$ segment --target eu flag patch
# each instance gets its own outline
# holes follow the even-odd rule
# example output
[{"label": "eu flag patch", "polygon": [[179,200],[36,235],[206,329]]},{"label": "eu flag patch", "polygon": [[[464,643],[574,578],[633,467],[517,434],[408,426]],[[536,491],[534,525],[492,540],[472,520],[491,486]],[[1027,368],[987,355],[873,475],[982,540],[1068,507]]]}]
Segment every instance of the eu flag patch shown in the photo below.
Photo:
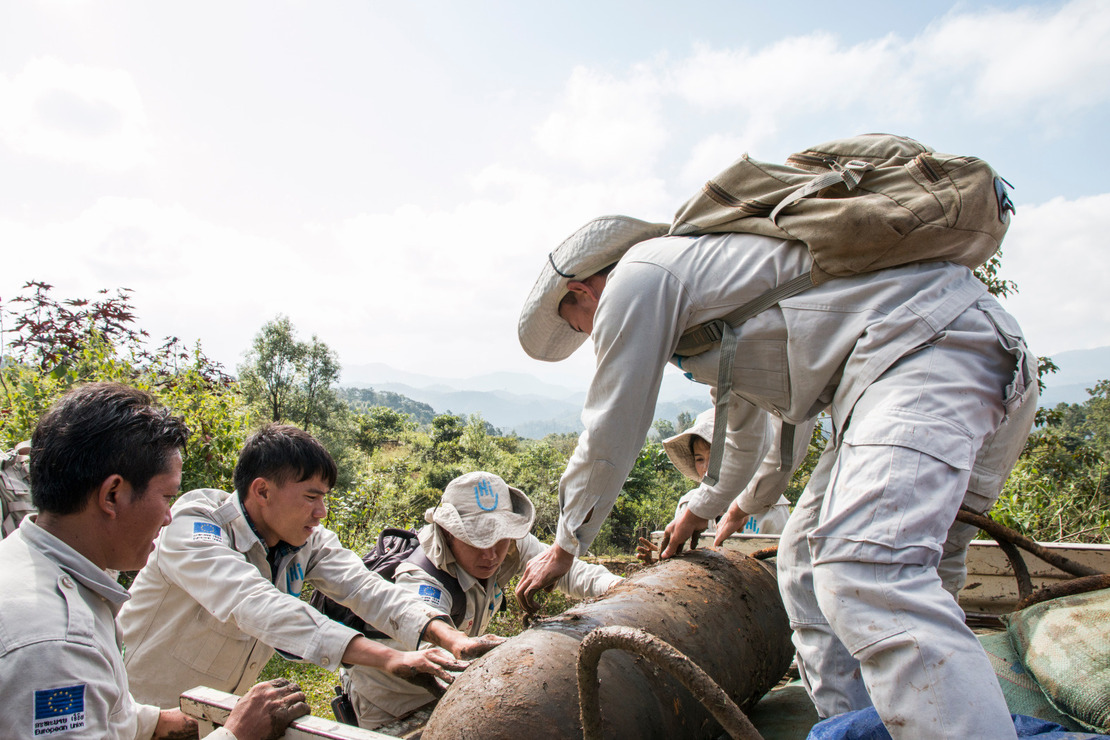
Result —
[{"label": "eu flag patch", "polygon": [[421,599],[430,604],[440,606],[442,601],[442,590],[430,585],[419,585],[418,595]]},{"label": "eu flag patch", "polygon": [[218,543],[222,541],[221,533],[221,529],[218,525],[208,522],[198,522],[193,523],[192,541],[198,541]]},{"label": "eu flag patch", "polygon": [[84,696],[86,685],[82,684],[62,688],[38,690],[34,691],[34,710],[33,733],[36,737],[56,734],[85,727]]}]

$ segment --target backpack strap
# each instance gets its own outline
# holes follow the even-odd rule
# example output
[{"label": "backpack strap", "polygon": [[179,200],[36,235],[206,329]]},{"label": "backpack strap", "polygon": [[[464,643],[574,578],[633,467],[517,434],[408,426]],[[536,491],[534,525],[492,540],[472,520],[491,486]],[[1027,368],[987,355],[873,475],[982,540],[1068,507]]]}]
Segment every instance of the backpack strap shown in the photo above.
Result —
[{"label": "backpack strap", "polygon": [[[703,481],[704,485],[713,486],[718,484],[724,449],[724,439],[727,423],[729,398],[732,386],[732,376],[737,344],[734,329],[752,317],[784,300],[813,286],[812,274],[807,272],[767,291],[722,317],[690,329],[681,336],[675,354],[681,357],[684,350],[688,352],[700,345],[720,341],[721,349],[717,382],[717,397],[714,414],[714,429],[708,469]],[[780,450],[780,469],[791,469],[793,460],[793,425],[783,423],[783,443]],[[787,434],[791,443],[786,445]]]},{"label": "backpack strap", "polygon": [[875,164],[854,160],[841,165],[833,159],[826,162],[832,170],[815,177],[803,186],[790,193],[778,203],[768,216],[771,222],[777,224],[777,218],[780,212],[791,205],[828,187],[843,183],[849,191],[859,186],[864,174],[875,169]]},{"label": "backpack strap", "polygon": [[465,615],[466,603],[466,598],[458,579],[436,566],[425,554],[422,546],[418,546],[410,555],[407,560],[420,568],[443,585],[451,596],[452,600],[452,606],[450,617],[456,629]]}]

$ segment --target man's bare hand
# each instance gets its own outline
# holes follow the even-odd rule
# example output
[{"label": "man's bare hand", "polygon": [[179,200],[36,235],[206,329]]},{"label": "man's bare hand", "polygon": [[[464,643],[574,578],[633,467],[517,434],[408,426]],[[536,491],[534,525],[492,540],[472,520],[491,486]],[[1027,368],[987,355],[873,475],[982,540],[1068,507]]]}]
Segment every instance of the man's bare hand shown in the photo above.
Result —
[{"label": "man's bare hand", "polygon": [[708,520],[697,516],[687,507],[673,520],[665,528],[663,538],[660,546],[662,550],[659,559],[666,559],[682,552],[684,545],[689,541],[691,550],[696,549],[700,535],[708,527]]},{"label": "man's bare hand", "polygon": [[282,677],[254,685],[236,704],[224,726],[240,739],[275,740],[283,735],[289,724],[294,720],[309,713],[310,709],[305,700],[305,695],[298,685]]},{"label": "man's bare hand", "polygon": [[436,681],[437,678],[447,684],[453,683],[454,678],[448,671],[458,672],[465,669],[469,663],[455,660],[451,654],[440,648],[431,648],[427,649],[407,652],[398,651],[385,663],[385,671],[424,688],[438,697],[443,694],[443,690]]},{"label": "man's bare hand", "polygon": [[199,736],[198,724],[195,719],[186,715],[179,709],[165,709],[160,712],[158,722],[151,740],[196,740]]},{"label": "man's bare hand", "polygon": [[528,564],[518,583],[515,594],[519,604],[529,615],[534,613],[540,608],[534,597],[541,591],[551,591],[558,580],[569,571],[575,557],[557,545],[552,545],[547,551],[531,560]]},{"label": "man's bare hand", "polygon": [[730,536],[744,527],[750,515],[739,508],[735,502],[733,502],[726,513],[720,520],[717,526],[717,530],[714,542],[714,547],[719,547]]},{"label": "man's bare hand", "polygon": [[456,644],[454,653],[460,660],[473,660],[483,655],[499,645],[505,642],[506,638],[493,634],[486,634],[476,638],[468,638]]},{"label": "man's bare hand", "polygon": [[636,557],[646,565],[650,565],[655,559],[654,554],[659,551],[659,547],[655,545],[649,540],[641,537],[639,538],[636,550]]}]

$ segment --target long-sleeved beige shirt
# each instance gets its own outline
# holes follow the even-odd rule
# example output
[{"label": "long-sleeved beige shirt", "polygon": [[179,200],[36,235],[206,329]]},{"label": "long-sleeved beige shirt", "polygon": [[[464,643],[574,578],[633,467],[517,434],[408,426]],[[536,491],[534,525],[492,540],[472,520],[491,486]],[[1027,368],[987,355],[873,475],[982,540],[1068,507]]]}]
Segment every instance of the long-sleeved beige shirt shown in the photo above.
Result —
[{"label": "long-sleeved beige shirt", "polygon": [[[115,617],[129,595],[109,574],[27,517],[19,529],[0,544],[0,559],[5,564],[0,580],[4,608],[0,609],[0,738],[58,737],[97,740],[146,740],[152,736],[159,717],[158,707],[136,703],[130,694]],[[213,737],[235,738],[230,732],[223,730]]]},{"label": "long-sleeved beige shirt", "polygon": [[318,526],[304,546],[283,556],[272,574],[265,545],[250,528],[237,494],[203,488],[182,495],[173,507],[173,521],[163,530],[147,566],[140,571],[131,589],[132,599],[119,614],[126,648],[126,665],[137,699],[164,707],[177,706],[180,692],[201,685],[239,694],[250,689],[275,649],[335,671],[349,643],[359,633],[327,618],[298,597],[306,581],[412,650],[430,620],[443,617],[438,611],[365,568],[359,556],[341,546],[335,533]]},{"label": "long-sleeved beige shirt", "polygon": [[[813,263],[803,244],[742,233],[696,237],[662,237],[634,245],[609,275],[594,318],[592,337],[597,365],[581,417],[585,428],[559,485],[560,517],[555,544],[575,555],[586,551],[611,509],[649,429],[664,369],[685,330],[722,316],[776,286],[807,272]],[[987,292],[969,269],[949,263],[926,263],[830,281],[792,297],[750,319],[735,331],[738,340],[723,465],[718,485],[699,492],[689,509],[703,518],[716,517],[749,484],[774,441],[764,414],[795,424],[805,423],[827,407],[837,434],[863,390],[906,353],[925,342]],[[681,368],[715,392],[720,347],[682,361]],[[754,510],[771,505],[781,491],[766,486],[766,500],[748,500]]]}]

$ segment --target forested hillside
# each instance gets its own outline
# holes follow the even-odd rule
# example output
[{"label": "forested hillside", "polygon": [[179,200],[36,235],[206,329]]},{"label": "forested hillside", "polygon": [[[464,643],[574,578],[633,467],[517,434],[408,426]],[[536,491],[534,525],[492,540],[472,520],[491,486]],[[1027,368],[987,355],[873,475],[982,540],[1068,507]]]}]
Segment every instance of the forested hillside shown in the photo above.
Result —
[{"label": "forested hillside", "polygon": [[[302,340],[289,320],[281,315],[261,328],[234,374],[205,357],[200,343],[188,348],[175,338],[152,341],[134,316],[128,290],[104,291],[94,298],[55,298],[49,285],[29,283],[22,294],[1,304],[3,363],[0,369],[0,445],[8,449],[27,437],[39,415],[68,387],[91,380],[120,380],[148,390],[184,417],[193,431],[185,456],[183,487],[231,487],[231,475],[239,448],[250,430],[271,419],[297,424],[322,439],[339,464],[341,476],[331,497],[328,523],[350,547],[360,548],[384,526],[416,526],[450,479],[479,468],[496,473],[531,495],[538,511],[535,534],[549,542],[557,520],[557,483],[575,443],[574,435],[551,435],[535,441],[502,434],[478,416],[436,415],[430,407],[392,393],[337,388],[340,360],[318,335]],[[1037,539],[1110,543],[1110,515],[1105,482],[1110,445],[1110,380],[1093,387],[1085,404],[1061,404],[1041,418],[993,513],[998,519]],[[638,527],[659,528],[670,520],[678,496],[691,486],[670,464],[657,441],[646,443],[595,546],[596,551],[629,551]],[[823,444],[819,427],[808,457],[786,495],[795,501]],[[692,421],[686,413],[673,420],[659,420],[655,428],[661,436],[679,431]]]}]

